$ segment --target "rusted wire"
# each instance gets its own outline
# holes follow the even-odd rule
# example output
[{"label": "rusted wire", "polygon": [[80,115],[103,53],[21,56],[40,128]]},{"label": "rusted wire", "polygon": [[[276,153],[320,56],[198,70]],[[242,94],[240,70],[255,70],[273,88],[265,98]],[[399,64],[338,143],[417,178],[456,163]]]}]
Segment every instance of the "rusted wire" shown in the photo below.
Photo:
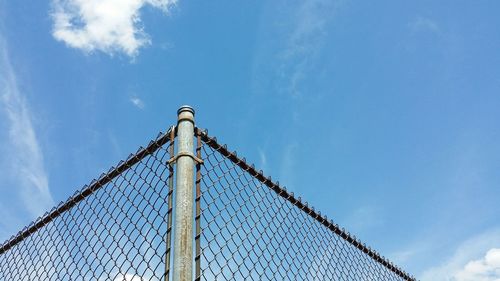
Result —
[{"label": "rusted wire", "polygon": [[[172,221],[173,207],[172,203],[173,199],[174,183],[174,168],[172,165],[168,165],[169,175],[168,184],[169,192],[168,190],[167,205],[168,211],[167,220],[166,243],[166,252],[165,265],[164,280],[167,281],[169,280],[170,272],[170,263],[171,251]],[[169,131],[170,142],[169,149],[169,153],[171,156],[174,155],[175,149],[174,147],[175,143],[175,126],[172,126]]]},{"label": "rusted wire", "polygon": [[86,187],[20,232],[0,246],[0,280],[111,280],[115,281],[136,280],[164,280],[166,262],[170,248],[169,237],[172,189],[171,181],[173,170],[166,164],[172,155],[174,131],[169,130],[133,154]]},{"label": "rusted wire", "polygon": [[[279,185],[222,145],[204,131],[196,128],[196,153],[191,156],[204,162],[196,161],[195,220],[195,254],[194,280],[416,280],[399,268]],[[161,134],[146,147],[140,149],[126,160],[90,184],[0,246],[0,280],[111,280],[115,281],[142,280],[169,280],[170,275],[173,214],[174,141],[177,131],[172,127],[167,133]]]},{"label": "rusted wire", "polygon": [[101,175],[98,180],[93,180],[91,184],[78,191],[65,202],[62,202],[56,207],[33,222],[28,226],[17,234],[6,241],[0,246],[0,255],[14,246],[59,216],[66,211],[70,209],[102,187],[110,182],[132,166],[136,164],[147,156],[153,153],[169,141],[170,130],[168,130],[166,134],[160,133],[156,139],[151,141],[146,148],[141,148],[134,154],[129,155],[127,160],[118,162],[117,168],[113,167],[106,173]]},{"label": "rusted wire", "polygon": [[[314,276],[301,275],[297,272],[305,270],[308,258],[317,251],[328,256],[322,259],[330,259],[323,266],[324,280],[416,280],[411,276],[354,237],[278,184],[266,177],[234,152],[230,152],[225,145],[220,145],[215,138],[209,137],[206,131],[197,128],[198,135],[206,145],[203,157],[205,164],[203,168],[202,212],[203,234],[203,276],[205,281],[219,278],[226,279],[276,279],[312,280]],[[275,249],[270,250],[259,249],[259,242],[268,239],[267,248],[276,243]],[[271,237],[265,230],[273,226],[277,230],[271,234],[277,237]],[[325,241],[336,243],[333,250],[324,245]],[[258,214],[258,218],[252,218],[252,214]],[[226,245],[234,243],[234,249]],[[254,269],[249,269],[248,260]],[[288,272],[282,272],[283,268],[288,268]],[[279,233],[278,229],[284,232],[289,234]]]},{"label": "rusted wire", "polygon": [[[196,179],[195,184],[196,184],[195,207],[195,281],[201,280],[201,246],[200,242],[201,234],[201,176],[201,163],[197,161],[196,168]],[[195,132],[197,138],[196,147],[196,157],[200,159],[202,157],[201,153],[202,147],[202,143],[200,133]]]}]

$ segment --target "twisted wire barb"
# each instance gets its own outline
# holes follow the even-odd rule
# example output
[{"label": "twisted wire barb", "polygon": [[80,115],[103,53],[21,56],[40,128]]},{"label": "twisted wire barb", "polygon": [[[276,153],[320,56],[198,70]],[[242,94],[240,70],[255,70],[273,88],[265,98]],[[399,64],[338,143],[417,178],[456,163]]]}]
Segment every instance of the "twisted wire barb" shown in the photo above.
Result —
[{"label": "twisted wire barb", "polygon": [[[302,201],[300,197],[295,197],[293,193],[288,191],[277,183],[273,182],[271,178],[264,176],[263,172],[256,169],[254,165],[248,164],[244,158],[239,158],[236,153],[229,151],[226,145],[222,145],[218,143],[215,137],[210,137],[207,131],[197,128],[196,133],[207,146],[219,153],[235,165],[272,190],[279,196],[284,199],[334,233],[372,259],[389,270],[405,280],[417,280],[375,251],[367,246],[331,220],[324,216],[313,208],[309,206],[307,202]],[[221,162],[215,165],[222,165]],[[221,193],[224,191],[217,191]],[[226,167],[226,169],[231,169]]]},{"label": "twisted wire barb", "polygon": [[[281,279],[416,280],[309,205],[248,163],[199,128],[194,128],[197,139],[195,158],[205,160],[196,164],[195,229],[195,280],[232,279],[236,276],[248,279]],[[171,234],[172,226],[173,167],[175,127],[171,127],[166,133],[160,133],[158,137],[82,189],[5,242],[0,245],[0,280],[16,278],[20,280],[45,279],[72,280],[101,279],[107,275],[114,281],[130,280],[136,274],[149,275],[148,280],[168,280],[170,273]]]}]

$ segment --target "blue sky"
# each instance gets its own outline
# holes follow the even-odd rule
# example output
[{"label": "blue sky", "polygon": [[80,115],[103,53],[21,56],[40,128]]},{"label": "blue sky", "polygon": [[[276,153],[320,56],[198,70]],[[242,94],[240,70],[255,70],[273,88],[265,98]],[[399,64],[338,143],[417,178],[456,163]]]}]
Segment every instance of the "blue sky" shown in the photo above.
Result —
[{"label": "blue sky", "polygon": [[287,1],[232,1],[198,2],[179,0],[72,0],[12,1],[0,0],[0,216],[0,240],[4,240],[56,203],[62,200],[174,123],[176,109],[183,104],[191,104],[197,111],[197,124],[252,162],[367,243],[422,280],[493,280],[500,277],[500,157],[500,16],[500,1],[374,1],[326,0]]}]

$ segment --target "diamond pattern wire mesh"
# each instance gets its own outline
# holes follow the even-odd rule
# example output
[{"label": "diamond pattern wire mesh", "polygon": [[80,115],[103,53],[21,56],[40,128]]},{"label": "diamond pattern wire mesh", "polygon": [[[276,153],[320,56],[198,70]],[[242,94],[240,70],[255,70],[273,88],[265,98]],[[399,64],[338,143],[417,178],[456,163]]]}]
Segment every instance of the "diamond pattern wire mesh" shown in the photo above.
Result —
[{"label": "diamond pattern wire mesh", "polygon": [[166,254],[170,251],[166,243],[169,226],[167,220],[170,214],[171,190],[169,183],[173,170],[166,164],[171,156],[172,143],[168,140],[170,133],[162,134],[146,148],[139,151],[115,168],[74,195],[70,199],[2,245],[0,249],[0,280],[113,280],[117,281],[164,280]]},{"label": "diamond pattern wire mesh", "polygon": [[204,142],[202,149],[204,164],[201,168],[201,272],[200,280],[415,280],[408,275],[326,219],[274,183],[237,156],[218,144],[215,139],[208,137],[205,132],[200,132]]},{"label": "diamond pattern wire mesh", "polygon": [[[195,280],[415,280],[310,207],[257,171],[206,134],[196,129],[198,140],[196,155],[204,160],[204,165],[197,165],[196,182]],[[174,129],[167,132],[102,176],[0,246],[0,280],[93,280],[138,281],[168,280],[170,273],[173,185],[173,167],[167,164],[174,154]]]}]

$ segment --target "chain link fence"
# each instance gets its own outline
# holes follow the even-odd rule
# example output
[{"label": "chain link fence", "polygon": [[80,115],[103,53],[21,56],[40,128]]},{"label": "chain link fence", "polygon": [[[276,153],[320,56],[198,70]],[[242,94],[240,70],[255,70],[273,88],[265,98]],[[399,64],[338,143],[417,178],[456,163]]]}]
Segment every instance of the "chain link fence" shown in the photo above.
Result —
[{"label": "chain link fence", "polygon": [[204,132],[198,133],[205,144],[202,148],[202,156],[204,164],[201,168],[201,266],[201,280],[413,280],[415,279],[382,257],[325,217],[262,174],[224,146],[217,143],[216,139],[210,137]]},{"label": "chain link fence", "polygon": [[169,141],[171,133],[161,135],[146,148],[139,151],[92,183],[73,195],[67,202],[63,203],[19,233],[0,247],[0,280],[6,281],[23,280],[105,280],[123,281],[163,280],[168,267],[165,267],[166,256],[171,249],[167,241],[170,233],[169,218],[171,213],[172,179],[173,169],[166,164],[172,153],[173,143]]},{"label": "chain link fence", "polygon": [[[196,157],[202,159],[204,164],[196,163],[196,188],[192,198],[195,202],[194,265],[193,272],[196,280],[413,280],[415,279],[360,242],[338,226],[255,169],[201,130],[195,129],[197,140]],[[175,157],[174,148],[175,128],[161,134],[145,148],[140,150],[42,217],[0,246],[0,280],[93,280],[138,281],[167,280],[171,277],[172,214],[174,166],[170,164]]]}]

